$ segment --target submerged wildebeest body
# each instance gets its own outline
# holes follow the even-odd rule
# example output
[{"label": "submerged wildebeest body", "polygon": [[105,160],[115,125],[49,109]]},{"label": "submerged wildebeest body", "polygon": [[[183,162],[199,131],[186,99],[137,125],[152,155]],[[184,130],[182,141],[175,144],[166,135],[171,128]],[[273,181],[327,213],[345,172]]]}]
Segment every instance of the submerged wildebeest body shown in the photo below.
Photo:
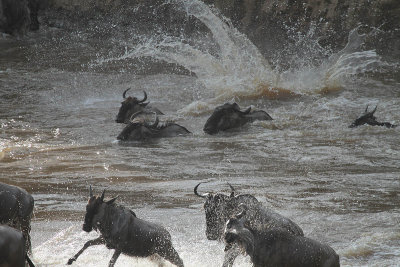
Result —
[{"label": "submerged wildebeest body", "polygon": [[228,251],[233,244],[237,245],[241,250],[249,255],[253,263],[254,267],[276,267],[280,266],[293,267],[336,267],[340,266],[339,257],[333,249],[329,246],[303,236],[294,235],[285,230],[278,228],[260,230],[252,228],[243,215],[247,212],[243,212],[232,218],[227,221],[224,233],[224,239],[226,243],[226,248]]},{"label": "submerged wildebeest body", "polygon": [[146,122],[136,121],[132,121],[127,125],[125,127],[117,137],[118,140],[125,141],[139,141],[151,139],[164,138],[169,137],[173,137],[190,134],[190,132],[186,128],[182,126],[172,122],[168,122],[160,124],[157,116],[154,123],[150,124]]},{"label": "submerged wildebeest body", "polygon": [[25,241],[25,245],[26,251],[30,252],[31,248],[30,232],[31,228],[30,224],[34,206],[34,200],[32,196],[25,190],[19,187],[2,183],[0,183],[0,224],[6,224],[21,231],[23,234]]},{"label": "submerged wildebeest body", "polygon": [[359,126],[366,124],[373,126],[384,126],[388,128],[394,128],[398,126],[393,124],[392,124],[388,122],[378,122],[375,116],[374,115],[375,111],[376,113],[377,107],[376,105],[375,109],[369,112],[368,111],[368,106],[367,106],[363,115],[355,120],[349,127],[351,128]]},{"label": "submerged wildebeest body", "polygon": [[226,104],[216,107],[212,115],[207,120],[203,129],[205,133],[211,134],[215,134],[221,131],[225,131],[231,129],[240,127],[247,123],[252,122],[256,120],[272,120],[272,118],[269,114],[264,111],[260,110],[254,111],[249,106],[245,111],[241,111],[237,103],[224,103]]},{"label": "submerged wildebeest body", "polygon": [[[221,193],[212,193],[200,194],[196,191],[201,183],[195,185],[194,192],[196,195],[205,199],[204,207],[206,218],[206,235],[208,240],[214,240],[223,239],[224,229],[226,221],[242,210],[239,204],[243,204],[248,207],[248,211],[245,217],[253,228],[262,230],[276,228],[280,228],[293,235],[303,236],[303,231],[298,225],[289,219],[273,211],[262,206],[262,204],[253,196],[249,194],[242,194],[235,196],[233,187],[231,185],[231,193],[229,196]],[[235,259],[240,253],[238,249],[234,246],[225,252],[225,256],[223,266],[232,266]]]},{"label": "submerged wildebeest body", "polygon": [[183,262],[173,247],[170,234],[165,228],[156,224],[148,222],[136,217],[134,212],[122,206],[114,204],[116,197],[104,203],[104,190],[101,197],[94,196],[90,187],[90,196],[89,201],[86,207],[86,212],[83,227],[84,231],[89,232],[93,229],[98,230],[101,235],[96,239],[86,242],[83,248],[73,257],[69,259],[68,264],[72,264],[87,247],[94,245],[105,244],[108,249],[116,249],[108,266],[113,266],[121,253],[131,256],[140,257],[148,257],[154,255],[158,255],[179,267],[183,267]]},{"label": "submerged wildebeest body", "polygon": [[34,266],[32,262],[27,255],[25,243],[25,238],[21,232],[7,225],[0,225],[0,266],[25,267],[25,262],[27,261],[30,267]]},{"label": "submerged wildebeest body", "polygon": [[150,102],[144,103],[147,99],[147,94],[144,90],[144,98],[141,100],[139,100],[135,97],[126,97],[126,94],[130,87],[123,92],[123,98],[124,100],[125,101],[121,102],[121,106],[117,115],[116,120],[117,123],[129,123],[133,114],[135,114],[139,112],[148,113],[155,113],[160,115],[164,114],[158,109],[147,104]]}]

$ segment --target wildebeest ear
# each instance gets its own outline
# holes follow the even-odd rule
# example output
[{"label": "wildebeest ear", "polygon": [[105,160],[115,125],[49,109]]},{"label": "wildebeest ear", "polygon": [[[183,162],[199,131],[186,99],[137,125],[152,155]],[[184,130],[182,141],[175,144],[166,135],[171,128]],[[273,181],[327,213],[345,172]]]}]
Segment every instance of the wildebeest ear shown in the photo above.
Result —
[{"label": "wildebeest ear", "polygon": [[105,190],[106,189],[104,189],[100,198],[101,202],[102,201],[104,200]]},{"label": "wildebeest ear", "polygon": [[111,204],[120,196],[117,196],[112,199],[107,201],[106,204]]}]

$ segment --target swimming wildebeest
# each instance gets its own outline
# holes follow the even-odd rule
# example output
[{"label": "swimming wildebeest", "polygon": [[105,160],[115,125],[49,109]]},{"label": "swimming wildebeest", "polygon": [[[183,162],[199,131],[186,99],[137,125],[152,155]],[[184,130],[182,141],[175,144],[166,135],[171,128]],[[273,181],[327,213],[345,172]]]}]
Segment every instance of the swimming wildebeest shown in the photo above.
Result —
[{"label": "swimming wildebeest", "polygon": [[394,125],[388,122],[378,122],[375,116],[374,115],[375,111],[376,113],[377,107],[376,105],[375,109],[369,112],[368,111],[368,106],[367,106],[363,115],[355,120],[349,127],[351,128],[366,124],[373,126],[384,126],[388,128],[394,128],[398,126],[396,125]]},{"label": "swimming wildebeest", "polygon": [[153,223],[148,222],[136,217],[134,212],[122,206],[113,204],[116,198],[104,202],[105,190],[100,197],[94,195],[90,186],[89,195],[89,200],[86,208],[86,212],[83,227],[83,231],[90,232],[94,229],[99,231],[101,235],[97,238],[86,242],[83,247],[74,257],[70,258],[67,264],[72,264],[85,249],[90,246],[104,244],[110,249],[116,249],[108,266],[113,266],[121,253],[131,256],[138,257],[148,257],[154,255],[158,255],[163,258],[180,267],[184,266],[182,261],[178,254],[172,246],[171,237],[168,231],[163,227]]},{"label": "swimming wildebeest", "polygon": [[220,131],[224,131],[229,129],[236,128],[242,126],[247,123],[252,122],[256,120],[272,120],[272,118],[269,114],[264,111],[260,110],[254,111],[249,106],[245,111],[241,111],[237,103],[224,103],[226,104],[216,107],[212,115],[207,120],[203,129],[205,133],[211,134],[215,134]]},{"label": "swimming wildebeest", "polygon": [[26,251],[25,240],[23,234],[19,231],[7,225],[0,225],[0,266],[21,267],[25,267],[25,262],[28,262],[29,266],[34,267],[34,265],[28,256]]},{"label": "swimming wildebeest", "polygon": [[278,228],[261,230],[251,227],[245,218],[246,210],[227,221],[224,232],[224,239],[226,243],[226,249],[230,249],[233,244],[238,245],[242,251],[247,253],[250,257],[255,267],[275,267],[279,266],[294,267],[336,267],[340,266],[339,257],[333,249],[329,246],[303,236],[294,235],[283,229]]},{"label": "swimming wildebeest", "polygon": [[26,251],[30,253],[31,247],[31,243],[30,234],[31,226],[30,224],[34,206],[34,200],[32,196],[25,190],[19,187],[2,183],[0,183],[0,224],[6,224],[21,231],[23,234],[25,241]]},{"label": "swimming wildebeest", "polygon": [[127,125],[125,127],[117,137],[118,140],[125,141],[139,141],[158,138],[173,137],[177,136],[190,134],[190,132],[184,127],[175,123],[171,122],[166,122],[162,124],[159,124],[159,120],[156,115],[155,123],[150,124],[144,121],[133,120]]},{"label": "swimming wildebeest", "polygon": [[130,97],[132,96],[126,97],[126,95],[127,91],[131,89],[129,88],[123,92],[123,97],[124,101],[122,103],[121,101],[121,106],[117,115],[116,120],[117,123],[129,123],[133,114],[134,114],[141,111],[145,113],[154,113],[162,115],[164,114],[161,111],[156,108],[149,106],[149,102],[145,103],[144,103],[147,99],[147,93],[143,90],[144,96],[145,97],[141,100],[135,97]]},{"label": "swimming wildebeest", "polygon": [[[254,228],[259,229],[281,228],[293,235],[303,236],[303,231],[299,226],[289,219],[262,206],[262,204],[253,196],[249,194],[240,194],[236,196],[234,189],[230,184],[231,194],[227,195],[220,193],[211,193],[199,194],[197,190],[201,182],[194,187],[194,194],[205,199],[204,207],[206,218],[206,235],[209,240],[223,240],[224,229],[226,221],[236,214],[241,210],[239,206],[241,203],[247,206],[248,210],[245,217]],[[240,253],[236,246],[234,246],[225,252],[225,256],[223,266],[232,266],[235,259]]]}]

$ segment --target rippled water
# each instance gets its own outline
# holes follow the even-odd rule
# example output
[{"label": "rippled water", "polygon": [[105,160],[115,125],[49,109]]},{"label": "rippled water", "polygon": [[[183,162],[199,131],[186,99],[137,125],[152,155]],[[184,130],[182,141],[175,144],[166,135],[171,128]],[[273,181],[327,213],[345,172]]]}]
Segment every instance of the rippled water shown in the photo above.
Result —
[{"label": "rippled water", "polygon": [[[290,47],[283,48],[267,61],[249,40],[208,8],[196,0],[186,3],[176,1],[187,14],[195,17],[210,29],[210,34],[187,40],[158,33],[113,39],[113,49],[88,31],[69,32],[62,29],[43,27],[40,32],[18,41],[4,35],[0,40],[0,159],[1,181],[23,187],[35,197],[35,214],[32,224],[33,259],[40,266],[62,266],[88,239],[96,237],[96,233],[86,234],[81,229],[90,183],[98,194],[106,188],[106,197],[119,196],[118,202],[134,210],[139,217],[162,224],[171,232],[174,244],[186,266],[221,266],[223,259],[223,244],[206,239],[202,200],[194,196],[193,188],[199,181],[208,181],[199,190],[229,192],[228,181],[240,192],[253,194],[270,208],[290,218],[301,226],[307,236],[328,244],[339,253],[342,266],[397,266],[400,259],[400,169],[399,128],[370,127],[348,128],[352,121],[362,114],[366,106],[377,107],[377,120],[400,124],[400,75],[397,63],[384,61],[374,50],[362,50],[362,37],[355,31],[349,35],[349,44],[341,51],[330,52],[316,64],[311,52],[320,53],[319,47],[293,58],[288,67],[281,68],[281,59]],[[115,138],[124,126],[114,122],[124,89],[132,87],[130,94],[140,97],[145,89],[152,104],[167,114],[162,120],[173,120],[190,130],[193,135],[141,143],[118,143]],[[250,105],[267,111],[275,120],[265,122],[256,122],[239,131],[210,136],[203,133],[203,125],[215,106],[228,101],[237,101],[243,108]],[[80,256],[74,266],[106,266],[113,252],[99,246],[90,248]],[[185,67],[192,75],[172,74],[180,72],[154,71],[139,75],[135,67],[152,68],[154,59]],[[121,256],[115,265],[122,266],[133,264],[152,266],[150,261]],[[294,43],[298,48],[314,42],[308,35]],[[248,257],[241,257],[234,266],[251,266]]]}]

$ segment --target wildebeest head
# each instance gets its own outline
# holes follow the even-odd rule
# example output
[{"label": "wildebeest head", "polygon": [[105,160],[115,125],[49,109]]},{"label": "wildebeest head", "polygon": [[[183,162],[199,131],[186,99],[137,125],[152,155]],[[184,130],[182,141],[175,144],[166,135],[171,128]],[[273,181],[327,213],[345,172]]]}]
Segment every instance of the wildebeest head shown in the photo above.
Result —
[{"label": "wildebeest head", "polygon": [[144,97],[141,101],[135,97],[130,97],[132,96],[126,97],[126,95],[127,91],[131,89],[129,88],[123,92],[123,97],[124,101],[122,103],[121,101],[121,106],[117,115],[116,120],[117,123],[123,123],[129,120],[131,115],[141,110],[149,104],[150,103],[144,103],[147,99],[147,94],[144,90]]},{"label": "wildebeest head", "polygon": [[195,186],[194,190],[194,194],[205,199],[204,207],[206,218],[206,233],[207,239],[212,240],[216,240],[223,237],[224,226],[226,221],[232,216],[237,213],[239,203],[245,201],[251,205],[258,205],[258,200],[254,197],[250,195],[246,194],[235,196],[235,192],[233,187],[229,184],[231,191],[231,195],[225,195],[221,193],[210,193],[200,194],[196,191],[201,183],[200,183]]},{"label": "wildebeest head", "polygon": [[118,198],[116,197],[106,202],[104,202],[104,198],[105,190],[103,190],[102,194],[100,197],[96,196],[93,195],[92,187],[90,185],[89,192],[89,198],[88,203],[86,206],[86,212],[83,227],[82,229],[87,232],[91,232],[93,228],[93,219],[95,216],[99,211],[103,203],[107,204],[111,204]]},{"label": "wildebeest head", "polygon": [[224,105],[216,107],[214,111],[211,116],[207,120],[203,129],[205,133],[211,134],[215,134],[219,132],[219,131],[223,131],[240,125],[237,124],[241,124],[240,120],[243,120],[243,115],[249,114],[251,109],[250,107],[244,111],[241,111],[237,103],[225,103]]},{"label": "wildebeest head", "polygon": [[229,250],[234,243],[238,244],[240,248],[247,252],[250,255],[254,249],[254,236],[250,230],[246,226],[246,222],[244,216],[246,215],[246,211],[247,207],[241,203],[239,206],[242,210],[241,212],[232,217],[226,222],[224,230],[224,240],[226,244],[225,250]]},{"label": "wildebeest head", "polygon": [[398,125],[394,125],[388,122],[378,122],[374,114],[376,112],[377,108],[377,105],[372,111],[368,112],[368,106],[367,106],[363,115],[355,120],[349,127],[352,128],[366,124],[373,126],[384,126],[388,128],[393,128],[397,126]]},{"label": "wildebeest head", "polygon": [[355,120],[349,127],[351,127],[351,128],[366,124],[372,125],[376,125],[378,122],[377,123],[376,118],[374,115],[377,109],[377,105],[372,111],[368,112],[368,106],[367,106],[363,115]]}]

